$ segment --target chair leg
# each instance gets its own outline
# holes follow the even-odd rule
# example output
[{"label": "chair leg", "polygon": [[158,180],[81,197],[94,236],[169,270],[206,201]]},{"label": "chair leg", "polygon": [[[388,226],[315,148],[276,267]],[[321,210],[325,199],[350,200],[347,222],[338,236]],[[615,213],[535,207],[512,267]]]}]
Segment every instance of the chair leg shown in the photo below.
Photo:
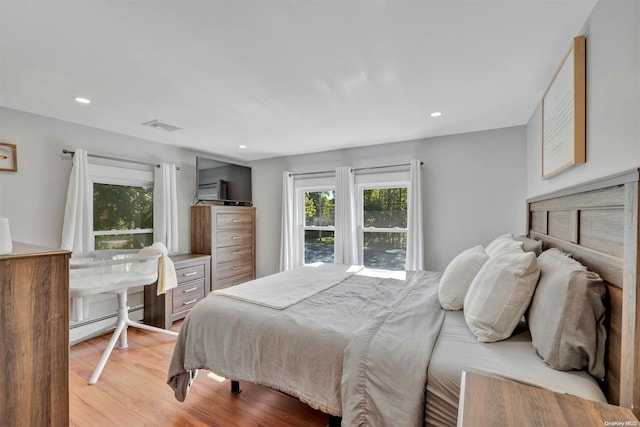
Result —
[{"label": "chair leg", "polygon": [[124,349],[128,348],[128,342],[127,325],[129,321],[128,312],[129,308],[127,305],[127,290],[123,290],[117,294],[118,307],[117,314],[117,325],[124,324],[124,328],[122,330],[120,334],[119,346],[117,347],[120,349]]},{"label": "chair leg", "polygon": [[118,339],[123,331],[127,327],[126,323],[121,323],[119,322],[100,360],[97,366],[91,376],[88,383],[92,385],[96,383],[101,373],[104,368],[109,357]]},{"label": "chair leg", "polygon": [[178,333],[173,331],[160,328],[148,325],[134,321],[128,320],[128,326],[130,326],[146,330],[176,337],[178,336]]},{"label": "chair leg", "polygon": [[128,347],[127,336],[127,330],[128,326],[135,327],[172,336],[178,336],[178,333],[171,331],[135,322],[129,319],[128,312],[129,308],[127,305],[127,291],[126,289],[117,293],[118,305],[116,330],[114,332],[97,366],[89,379],[89,384],[95,384],[98,380],[116,343],[119,338],[119,348],[124,349]]}]

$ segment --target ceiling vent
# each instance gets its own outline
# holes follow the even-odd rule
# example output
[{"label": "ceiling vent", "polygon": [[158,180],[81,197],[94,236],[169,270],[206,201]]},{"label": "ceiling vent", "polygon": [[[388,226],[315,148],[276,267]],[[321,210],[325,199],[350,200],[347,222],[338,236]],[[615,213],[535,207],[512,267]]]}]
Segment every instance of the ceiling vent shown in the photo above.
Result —
[{"label": "ceiling vent", "polygon": [[143,126],[146,126],[162,130],[168,132],[174,132],[174,131],[182,129],[182,128],[165,123],[160,121],[156,119],[148,122],[142,123]]}]

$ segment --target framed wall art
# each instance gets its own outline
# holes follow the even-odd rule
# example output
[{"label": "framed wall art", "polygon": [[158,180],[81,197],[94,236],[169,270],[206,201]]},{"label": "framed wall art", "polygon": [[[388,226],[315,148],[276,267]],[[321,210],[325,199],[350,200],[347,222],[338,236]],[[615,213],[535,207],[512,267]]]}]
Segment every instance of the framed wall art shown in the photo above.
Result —
[{"label": "framed wall art", "polygon": [[17,172],[17,149],[15,144],[12,144],[0,142],[0,171],[8,171]]},{"label": "framed wall art", "polygon": [[573,43],[564,57],[556,73],[543,98],[542,105],[542,178],[547,179],[576,165],[586,162],[586,66],[585,59],[586,41],[585,36],[574,37]]}]

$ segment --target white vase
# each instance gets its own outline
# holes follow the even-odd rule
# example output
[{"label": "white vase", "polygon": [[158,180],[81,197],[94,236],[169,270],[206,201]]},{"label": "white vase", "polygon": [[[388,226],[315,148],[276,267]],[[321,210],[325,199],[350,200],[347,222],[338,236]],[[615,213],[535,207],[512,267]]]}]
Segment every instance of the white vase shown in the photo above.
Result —
[{"label": "white vase", "polygon": [[10,233],[9,224],[8,218],[0,218],[0,255],[8,254],[12,252],[12,241]]}]

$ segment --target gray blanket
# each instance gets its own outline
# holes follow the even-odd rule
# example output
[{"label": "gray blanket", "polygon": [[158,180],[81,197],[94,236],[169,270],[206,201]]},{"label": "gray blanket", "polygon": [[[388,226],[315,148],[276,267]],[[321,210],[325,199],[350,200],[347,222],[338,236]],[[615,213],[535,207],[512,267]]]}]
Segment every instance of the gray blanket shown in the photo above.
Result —
[{"label": "gray blanket", "polygon": [[424,419],[426,393],[427,367],[444,318],[444,313],[441,309],[438,300],[437,276],[433,273],[417,272],[398,296],[397,300],[386,310],[365,324],[354,336],[345,350],[342,384],[342,402],[343,420],[347,426],[421,426]]},{"label": "gray blanket", "polygon": [[179,400],[184,400],[193,371],[204,368],[231,379],[266,385],[294,396],[313,407],[327,413],[343,417],[343,425],[421,425],[424,413],[425,385],[428,360],[443,319],[437,298],[438,274],[425,272],[407,273],[407,280],[366,276],[371,271],[363,271],[335,286],[281,311],[213,294],[197,304],[183,323],[169,369],[168,381]]}]

